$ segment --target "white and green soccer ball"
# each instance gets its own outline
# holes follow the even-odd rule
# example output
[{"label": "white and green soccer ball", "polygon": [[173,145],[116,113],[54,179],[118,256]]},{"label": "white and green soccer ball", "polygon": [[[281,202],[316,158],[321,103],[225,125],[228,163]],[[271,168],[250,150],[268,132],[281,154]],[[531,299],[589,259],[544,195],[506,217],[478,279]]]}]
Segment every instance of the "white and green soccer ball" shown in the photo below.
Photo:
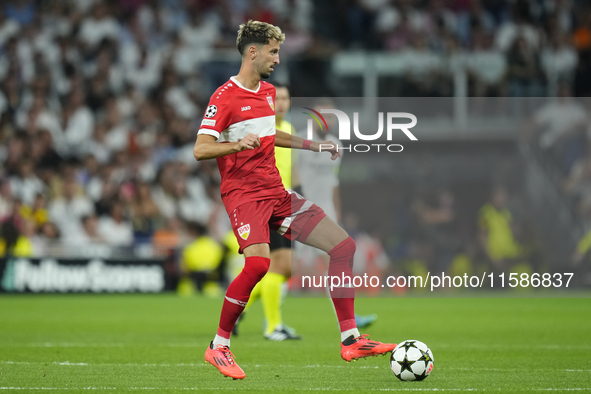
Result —
[{"label": "white and green soccer ball", "polygon": [[400,343],[392,353],[390,360],[390,366],[395,376],[402,381],[420,381],[425,379],[432,372],[434,363],[433,354],[426,344],[417,340],[407,340]]}]

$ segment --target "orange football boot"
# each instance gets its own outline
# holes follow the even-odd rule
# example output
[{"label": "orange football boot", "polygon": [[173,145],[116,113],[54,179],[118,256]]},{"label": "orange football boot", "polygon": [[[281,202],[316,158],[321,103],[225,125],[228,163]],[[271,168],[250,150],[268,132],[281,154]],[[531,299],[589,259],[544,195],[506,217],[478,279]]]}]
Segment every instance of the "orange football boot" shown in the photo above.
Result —
[{"label": "orange football boot", "polygon": [[245,379],[245,372],[238,366],[234,360],[234,357],[228,346],[218,345],[214,350],[212,342],[205,352],[205,362],[213,365],[225,376],[235,379]]},{"label": "orange football boot", "polygon": [[393,344],[383,343],[369,340],[369,334],[364,334],[360,337],[353,338],[353,334],[341,343],[341,356],[345,361],[350,362],[350,361],[371,356],[383,355],[394,350],[397,345]]}]

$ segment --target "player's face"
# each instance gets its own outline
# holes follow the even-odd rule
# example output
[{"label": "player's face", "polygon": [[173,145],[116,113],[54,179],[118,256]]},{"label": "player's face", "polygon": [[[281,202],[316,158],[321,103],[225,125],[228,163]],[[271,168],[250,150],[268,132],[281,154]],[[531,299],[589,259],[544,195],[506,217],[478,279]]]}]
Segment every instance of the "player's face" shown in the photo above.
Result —
[{"label": "player's face", "polygon": [[260,75],[264,80],[270,77],[271,72],[273,72],[276,65],[279,64],[279,43],[275,40],[271,40],[270,43],[260,48],[255,59],[255,69]]},{"label": "player's face", "polygon": [[276,116],[281,116],[283,119],[289,110],[291,103],[291,101],[288,89],[284,87],[278,87],[276,89],[275,108],[275,112]]}]

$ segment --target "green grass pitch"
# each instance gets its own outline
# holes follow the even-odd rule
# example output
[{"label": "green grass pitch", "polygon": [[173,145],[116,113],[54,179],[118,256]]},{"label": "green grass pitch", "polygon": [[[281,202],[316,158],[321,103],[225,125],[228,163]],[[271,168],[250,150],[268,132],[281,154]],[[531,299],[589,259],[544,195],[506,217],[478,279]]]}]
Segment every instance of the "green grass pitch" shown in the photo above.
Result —
[{"label": "green grass pitch", "polygon": [[398,342],[407,339],[418,339],[428,344],[434,353],[435,365],[432,375],[422,382],[400,382],[390,371],[388,357],[371,358],[347,364],[340,359],[338,330],[332,307],[327,299],[288,299],[284,307],[284,320],[304,337],[302,341],[272,342],[262,338],[262,307],[257,303],[243,320],[240,337],[232,339],[232,349],[238,362],[247,373],[244,381],[226,379],[213,367],[204,363],[203,353],[216,330],[222,300],[199,297],[181,298],[173,294],[159,295],[60,295],[0,296],[0,392],[39,392],[45,390],[75,392],[173,392],[192,391],[220,393],[234,391],[295,393],[318,391],[376,392],[383,391],[429,392],[434,391],[489,391],[502,392],[591,391],[591,298],[420,298],[358,299],[356,305],[359,312],[380,314],[377,323],[364,331],[377,340]]}]

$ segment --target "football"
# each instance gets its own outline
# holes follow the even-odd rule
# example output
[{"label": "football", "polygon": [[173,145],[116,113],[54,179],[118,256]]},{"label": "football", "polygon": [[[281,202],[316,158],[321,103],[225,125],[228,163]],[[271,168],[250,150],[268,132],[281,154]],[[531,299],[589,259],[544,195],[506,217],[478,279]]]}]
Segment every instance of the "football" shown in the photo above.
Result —
[{"label": "football", "polygon": [[434,360],[432,352],[425,343],[415,340],[407,340],[400,343],[392,353],[390,360],[390,366],[395,376],[402,381],[420,381],[425,379],[433,371]]}]

